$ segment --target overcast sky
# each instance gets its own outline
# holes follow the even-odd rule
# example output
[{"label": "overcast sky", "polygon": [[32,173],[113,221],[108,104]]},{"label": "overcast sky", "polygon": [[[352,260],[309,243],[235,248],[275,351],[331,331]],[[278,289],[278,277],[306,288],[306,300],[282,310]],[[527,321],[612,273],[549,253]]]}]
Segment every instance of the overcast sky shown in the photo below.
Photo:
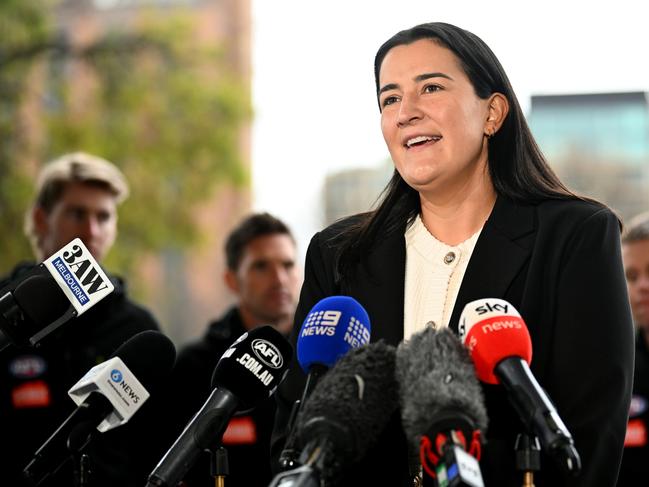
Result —
[{"label": "overcast sky", "polygon": [[475,33],[490,46],[502,63],[526,112],[532,94],[583,93],[614,91],[649,91],[649,19],[639,10],[642,3],[635,0],[600,1],[566,0],[524,1],[398,0],[329,0],[322,2],[307,0],[253,0],[253,99],[255,114],[253,133],[253,181],[255,209],[270,211],[286,221],[295,231],[302,256],[312,234],[322,228],[321,194],[325,174],[351,168],[377,166],[389,156],[380,132],[379,115],[374,92],[373,57],[379,46],[397,31],[428,21],[442,21],[455,24]]}]

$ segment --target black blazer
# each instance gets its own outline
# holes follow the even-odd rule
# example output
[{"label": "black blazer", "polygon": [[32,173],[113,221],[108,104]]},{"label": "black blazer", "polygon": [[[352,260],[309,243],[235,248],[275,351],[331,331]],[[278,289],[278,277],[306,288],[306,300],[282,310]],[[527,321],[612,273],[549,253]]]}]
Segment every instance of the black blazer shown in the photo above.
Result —
[{"label": "black blazer", "polygon": [[[519,205],[499,196],[494,208],[479,237],[462,282],[449,325],[456,333],[459,317],[466,303],[477,299],[495,297],[507,300],[518,310],[529,328],[533,345],[532,372],[553,401],[573,437],[583,463],[582,474],[576,479],[565,479],[555,468],[550,458],[542,457],[542,471],[535,476],[536,486],[565,486],[611,487],[615,485],[623,447],[633,374],[633,328],[621,259],[619,224],[614,214],[601,205],[577,200],[548,200],[536,205]],[[305,267],[305,278],[296,315],[292,339],[295,345],[302,322],[314,304],[324,297],[340,294],[352,296],[364,306],[371,320],[373,342],[381,339],[396,345],[403,339],[405,252],[404,228],[375,243],[363,264],[357,264],[353,279],[336,283],[334,268],[335,247],[332,240],[350,221],[344,220],[315,235],[309,245]],[[521,486],[521,481],[514,464],[514,439],[523,429],[502,388],[484,384],[484,389],[489,421],[481,467],[486,486]],[[393,437],[377,450],[390,463],[377,463],[390,468],[354,469],[363,485],[408,485],[405,479],[386,481],[386,470],[404,471],[401,439]],[[278,410],[273,448],[276,455],[281,448],[285,427],[292,402],[299,397],[305,379],[296,362],[277,395]],[[368,463],[377,465],[376,457]],[[370,480],[373,471],[377,480]]]}]

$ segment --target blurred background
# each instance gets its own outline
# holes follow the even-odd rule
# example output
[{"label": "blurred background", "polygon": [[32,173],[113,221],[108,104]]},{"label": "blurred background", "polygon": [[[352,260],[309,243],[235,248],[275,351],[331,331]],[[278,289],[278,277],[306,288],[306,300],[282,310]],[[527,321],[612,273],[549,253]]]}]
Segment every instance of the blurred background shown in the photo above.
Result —
[{"label": "blurred background", "polygon": [[413,0],[358,2],[347,1],[249,0],[0,0],[0,274],[5,275],[19,260],[34,259],[22,230],[24,213],[32,195],[34,177],[41,164],[65,152],[83,150],[108,159],[125,171],[133,194],[119,209],[119,237],[104,266],[128,278],[131,294],[154,312],[166,332],[179,344],[201,333],[208,320],[219,315],[232,300],[221,281],[224,270],[223,239],[240,218],[251,211],[269,211],[289,224],[297,239],[301,264],[311,235],[339,217],[369,209],[393,170],[380,131],[373,76],[373,57],[380,44],[399,30],[427,21],[446,21],[473,31],[490,45],[508,73],[534,133],[550,163],[571,188],[605,202],[626,219],[649,208],[649,32],[647,17],[640,14],[637,2],[549,1],[540,2],[472,1],[440,2]]}]

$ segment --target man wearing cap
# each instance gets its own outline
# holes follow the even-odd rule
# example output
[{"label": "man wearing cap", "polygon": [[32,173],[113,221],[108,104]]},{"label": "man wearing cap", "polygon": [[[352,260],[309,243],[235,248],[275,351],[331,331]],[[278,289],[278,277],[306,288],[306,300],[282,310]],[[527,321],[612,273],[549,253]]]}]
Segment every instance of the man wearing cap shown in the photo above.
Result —
[{"label": "man wearing cap", "polygon": [[[0,439],[3,454],[0,459],[2,485],[22,485],[21,472],[41,445],[76,407],[66,393],[90,368],[106,360],[122,343],[141,331],[159,329],[151,313],[128,299],[122,278],[110,275],[115,291],[82,315],[70,321],[44,340],[38,349],[12,347],[0,353]],[[34,201],[26,213],[25,230],[38,262],[43,261],[75,238],[80,238],[96,260],[100,262],[113,245],[117,232],[117,207],[128,195],[128,186],[121,171],[108,161],[85,153],[78,152],[65,155],[45,165],[38,176]],[[118,486],[143,485],[146,476],[140,470],[149,468],[133,448],[138,442],[133,437],[136,426],[130,424],[102,434],[98,434],[84,451],[88,454],[82,471],[89,476],[87,486]],[[75,485],[80,478],[81,458],[73,458],[49,481],[49,485]],[[36,263],[19,263],[6,278],[0,280],[0,290],[32,269]]]}]

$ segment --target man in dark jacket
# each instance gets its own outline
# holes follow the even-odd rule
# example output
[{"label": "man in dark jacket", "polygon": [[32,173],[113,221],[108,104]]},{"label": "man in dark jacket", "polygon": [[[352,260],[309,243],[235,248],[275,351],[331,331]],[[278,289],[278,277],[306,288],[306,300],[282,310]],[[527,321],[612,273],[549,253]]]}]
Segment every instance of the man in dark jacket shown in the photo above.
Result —
[{"label": "man in dark jacket", "polygon": [[[44,339],[38,348],[21,348],[13,346],[0,352],[0,438],[3,454],[0,458],[4,485],[21,485],[21,473],[35,452],[76,407],[66,393],[90,368],[108,359],[115,350],[132,336],[144,330],[158,330],[158,325],[150,312],[128,300],[124,281],[116,276],[109,276],[116,289],[111,294],[81,316],[72,320]],[[25,229],[39,262],[46,259],[76,237],[80,238],[99,263],[110,249],[116,236],[117,205],[127,197],[128,187],[123,175],[112,163],[88,154],[75,153],[65,155],[43,167],[37,182],[35,202],[26,215]],[[84,451],[88,456],[89,486],[144,485],[147,466],[136,447],[141,436],[138,424],[140,414],[127,425],[96,436]],[[71,458],[46,485],[76,485],[79,475],[80,458]],[[0,290],[18,281],[34,267],[35,263],[21,263],[0,284]]]},{"label": "man in dark jacket", "polygon": [[[295,242],[286,224],[266,213],[249,216],[229,235],[226,245],[227,270],[224,277],[228,287],[237,297],[238,303],[217,320],[209,324],[206,334],[199,340],[186,346],[179,354],[175,371],[175,383],[182,384],[183,391],[174,414],[179,420],[176,433],[180,434],[182,427],[200,408],[210,393],[212,372],[224,351],[242,334],[260,325],[273,325],[286,336],[290,331],[300,283],[295,261]],[[226,447],[229,461],[229,474],[225,483],[230,487],[266,487],[272,479],[269,452],[275,409],[274,400],[270,398],[251,412],[232,417],[221,443]],[[184,480],[190,487],[215,484],[210,474],[209,455],[203,455]]]},{"label": "man in dark jacket", "polygon": [[635,362],[633,392],[625,441],[625,446],[617,485],[622,487],[646,483],[649,479],[649,212],[636,217],[629,222],[622,238],[622,252],[630,303],[636,330]]}]

